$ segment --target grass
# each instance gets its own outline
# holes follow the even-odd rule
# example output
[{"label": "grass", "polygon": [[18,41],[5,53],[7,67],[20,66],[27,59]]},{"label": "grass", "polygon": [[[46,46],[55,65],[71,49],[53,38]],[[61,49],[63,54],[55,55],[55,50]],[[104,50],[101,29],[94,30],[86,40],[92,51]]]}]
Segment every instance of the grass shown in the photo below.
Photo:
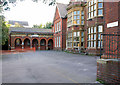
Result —
[{"label": "grass", "polygon": [[105,83],[105,82],[97,78],[96,81],[100,82],[101,84],[108,85],[106,84]]}]

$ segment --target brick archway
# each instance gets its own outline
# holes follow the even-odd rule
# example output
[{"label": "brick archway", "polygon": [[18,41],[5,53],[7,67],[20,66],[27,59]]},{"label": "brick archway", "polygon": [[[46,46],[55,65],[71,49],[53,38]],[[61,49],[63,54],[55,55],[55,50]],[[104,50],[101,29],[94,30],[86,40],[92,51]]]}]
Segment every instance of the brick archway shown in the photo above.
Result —
[{"label": "brick archway", "polygon": [[46,50],[46,43],[47,43],[46,39],[41,39],[40,42],[40,50]]},{"label": "brick archway", "polygon": [[14,43],[15,41],[14,45],[15,43],[15,49],[22,49],[22,39],[20,38],[15,38]]},{"label": "brick archway", "polygon": [[53,50],[53,39],[49,39],[48,42],[48,50]]},{"label": "brick archway", "polygon": [[27,38],[25,39],[24,40],[24,48],[26,49],[30,48],[30,40],[31,39]]},{"label": "brick archway", "polygon": [[38,39],[32,39],[32,47],[35,47],[36,50],[38,50]]}]

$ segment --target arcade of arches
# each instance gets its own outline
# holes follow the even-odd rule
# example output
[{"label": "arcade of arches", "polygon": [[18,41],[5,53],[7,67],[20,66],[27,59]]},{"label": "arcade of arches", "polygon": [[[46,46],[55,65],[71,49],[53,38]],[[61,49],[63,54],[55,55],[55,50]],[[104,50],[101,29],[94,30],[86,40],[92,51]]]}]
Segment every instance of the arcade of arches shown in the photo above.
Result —
[{"label": "arcade of arches", "polygon": [[9,33],[9,39],[8,44],[9,42],[9,48],[12,49],[28,49],[32,50],[30,49],[43,50],[52,50],[53,48],[53,44],[54,46],[53,41],[53,34],[52,29],[47,29],[31,28],[23,28],[13,27],[13,28],[11,27],[9,31],[10,35]]},{"label": "arcade of arches", "polygon": [[18,37],[17,36],[14,40],[14,44],[12,48],[10,49],[30,49],[35,48],[37,50],[53,50],[53,39],[51,38],[47,38],[49,39],[45,38],[39,38],[41,39],[37,38],[32,38],[34,39],[26,38],[25,39]]}]

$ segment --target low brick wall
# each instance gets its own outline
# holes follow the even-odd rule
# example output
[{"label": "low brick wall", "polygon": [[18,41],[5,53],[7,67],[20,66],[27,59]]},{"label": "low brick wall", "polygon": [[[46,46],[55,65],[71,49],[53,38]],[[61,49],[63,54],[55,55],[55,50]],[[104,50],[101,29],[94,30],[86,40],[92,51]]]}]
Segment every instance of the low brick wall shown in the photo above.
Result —
[{"label": "low brick wall", "polygon": [[98,60],[97,61],[97,80],[101,81],[105,83],[120,83],[120,59],[100,59]]}]

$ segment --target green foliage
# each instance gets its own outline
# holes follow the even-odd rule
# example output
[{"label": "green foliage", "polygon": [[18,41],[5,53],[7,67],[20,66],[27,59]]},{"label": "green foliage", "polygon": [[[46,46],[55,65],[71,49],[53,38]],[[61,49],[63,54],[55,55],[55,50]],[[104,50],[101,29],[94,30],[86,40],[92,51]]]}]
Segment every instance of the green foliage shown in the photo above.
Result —
[{"label": "green foliage", "polygon": [[45,29],[52,29],[51,25],[53,24],[51,22],[47,22],[45,26]]},{"label": "green foliage", "polygon": [[[9,4],[13,4],[15,7],[17,3],[22,1],[26,1],[24,0],[0,0],[0,7],[4,7],[3,10],[10,10],[10,8]],[[56,0],[33,0],[31,1],[38,3],[36,2],[40,1],[45,4],[48,4],[50,6],[55,5]]]},{"label": "green foliage", "polygon": [[8,24],[6,23],[8,22],[2,21],[2,45],[5,45],[6,43],[7,40],[8,42],[9,31],[8,33],[10,25]]},{"label": "green foliage", "polygon": [[16,22],[15,25],[15,27],[23,27],[23,26]]},{"label": "green foliage", "polygon": [[36,24],[35,26],[34,24],[32,28],[43,28],[43,25],[42,24],[38,25]]},{"label": "green foliage", "polygon": [[95,80],[101,83],[101,84],[105,84],[106,85],[104,81],[103,81],[98,78]]},{"label": "green foliage", "polygon": [[32,28],[36,28],[47,29],[52,29],[51,25],[53,24],[51,22],[47,22],[46,25],[41,25],[43,24],[37,25],[38,24],[34,25],[33,26]]}]

